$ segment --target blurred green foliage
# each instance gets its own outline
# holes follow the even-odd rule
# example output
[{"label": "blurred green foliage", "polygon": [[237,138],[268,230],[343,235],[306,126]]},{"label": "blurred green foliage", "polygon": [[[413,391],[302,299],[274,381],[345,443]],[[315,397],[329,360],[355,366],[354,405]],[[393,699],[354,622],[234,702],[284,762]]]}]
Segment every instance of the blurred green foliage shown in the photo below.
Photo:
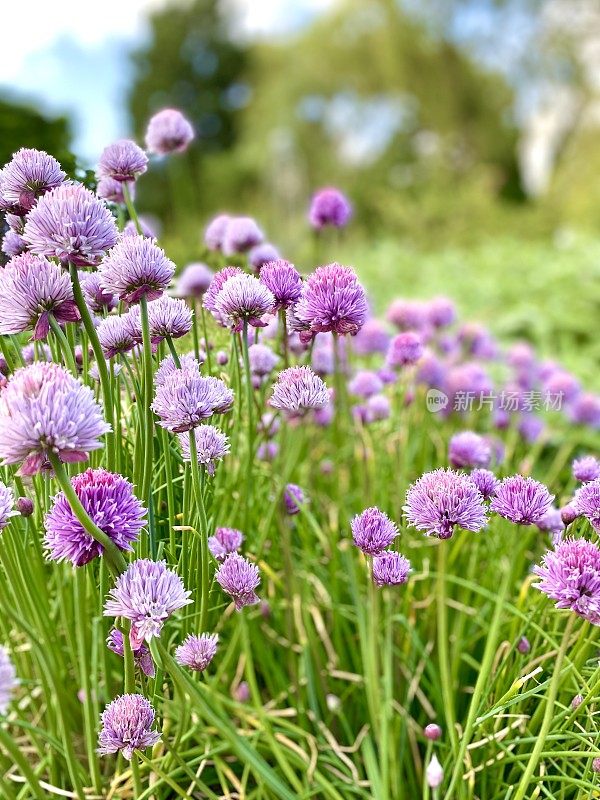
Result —
[{"label": "blurred green foliage", "polygon": [[71,130],[69,121],[65,116],[49,117],[23,102],[4,97],[0,102],[0,129],[2,133],[0,140],[0,165],[7,163],[15,151],[22,147],[37,148],[45,151],[56,157],[67,171],[72,172],[75,168],[75,159],[71,151]]}]

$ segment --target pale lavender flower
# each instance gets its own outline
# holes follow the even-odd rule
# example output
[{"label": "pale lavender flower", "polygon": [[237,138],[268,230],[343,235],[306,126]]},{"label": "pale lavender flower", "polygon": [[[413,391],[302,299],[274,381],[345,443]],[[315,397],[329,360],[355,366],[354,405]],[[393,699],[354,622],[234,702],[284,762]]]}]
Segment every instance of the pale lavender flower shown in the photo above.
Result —
[{"label": "pale lavender flower", "polygon": [[47,344],[38,342],[30,342],[21,349],[21,355],[23,360],[26,365],[31,365],[36,362],[42,361],[51,362],[53,359],[53,355],[51,349]]},{"label": "pale lavender flower", "polygon": [[122,139],[107,146],[101,154],[96,173],[97,179],[104,179],[111,178],[119,182],[133,181],[147,170],[148,158],[144,151],[132,140]]},{"label": "pale lavender flower", "polygon": [[70,277],[58,265],[43,258],[28,253],[12,258],[5,267],[0,270],[0,334],[14,334],[33,329],[33,340],[46,338],[50,329],[50,316],[60,323],[80,320],[79,312],[73,298],[73,292]]},{"label": "pale lavender flower", "polygon": [[414,330],[418,331],[424,329],[428,323],[428,311],[426,305],[420,301],[415,301],[399,298],[392,301],[387,311],[386,316],[387,320],[399,329],[403,331]]},{"label": "pale lavender flower", "polygon": [[442,783],[444,776],[444,771],[435,753],[431,757],[426,769],[426,778],[428,786],[433,789],[437,789]]},{"label": "pale lavender flower", "polygon": [[[122,476],[100,468],[88,470],[71,478],[71,484],[84,509],[95,525],[107,535],[120,550],[133,552],[132,543],[136,541],[145,523],[146,509],[134,494],[132,483]],[[61,491],[53,499],[53,503],[44,520],[46,534],[44,542],[50,558],[57,561],[69,561],[76,567],[83,566],[102,554],[104,549],[85,529],[74,513],[65,494]]]},{"label": "pale lavender flower", "polygon": [[139,215],[137,224],[134,220],[129,220],[124,226],[121,237],[123,238],[130,237],[136,237],[140,235],[148,239],[155,240],[158,238],[158,230],[157,226],[158,220],[154,217],[150,218]]},{"label": "pale lavender flower", "polygon": [[6,648],[0,645],[0,714],[6,714],[11,699],[20,681],[16,678],[16,671]]},{"label": "pale lavender flower", "polygon": [[579,482],[586,483],[593,481],[600,477],[600,462],[594,456],[588,455],[573,461],[572,468],[573,477]]},{"label": "pale lavender flower", "polygon": [[0,482],[0,531],[8,525],[10,518],[19,514],[19,513],[15,508],[14,495],[12,489],[4,485],[4,483]]},{"label": "pale lavender flower", "polygon": [[26,148],[22,148],[13,155],[11,161],[2,169],[0,184],[0,208],[13,211],[23,216],[34,207],[38,199],[50,190],[59,186],[64,182],[66,175],[58,161],[43,151]]},{"label": "pale lavender flower", "polygon": [[258,567],[237,553],[231,553],[225,559],[215,574],[215,578],[221,587],[233,600],[238,611],[245,606],[259,603],[259,598],[255,591],[260,583],[260,577]]},{"label": "pale lavender flower", "polygon": [[465,431],[456,434],[450,439],[449,448],[449,461],[452,466],[456,468],[485,468],[489,466],[492,458],[492,451],[490,443],[486,438],[476,433],[469,431]]},{"label": "pale lavender flower", "polygon": [[108,291],[102,286],[98,272],[81,273],[80,281],[83,294],[87,304],[91,311],[100,314],[107,312],[115,308],[118,302],[114,294]]},{"label": "pale lavender flower", "polygon": [[266,263],[275,261],[280,258],[279,252],[275,246],[268,242],[264,242],[251,248],[248,253],[248,262],[258,273]]},{"label": "pale lavender flower", "polygon": [[560,368],[558,368],[548,374],[544,381],[543,388],[544,394],[550,401],[571,402],[577,398],[581,391],[581,385],[575,376]]},{"label": "pale lavender flower", "polygon": [[233,697],[237,702],[242,703],[248,702],[251,696],[250,689],[246,681],[241,681],[232,693]]},{"label": "pale lavender flower", "polygon": [[260,444],[257,450],[257,458],[260,460],[270,462],[274,461],[279,451],[279,448],[277,443],[273,441],[268,441]]},{"label": "pale lavender flower", "polygon": [[600,550],[596,544],[583,539],[573,539],[569,538],[562,541],[553,551],[548,551],[544,556],[541,564],[532,570],[541,580],[533,585],[557,603],[555,608],[571,610],[594,625],[600,625]]},{"label": "pale lavender flower", "polygon": [[216,363],[220,366],[226,366],[229,361],[229,356],[227,352],[223,350],[218,350],[215,357]]},{"label": "pale lavender flower", "polygon": [[465,348],[469,354],[477,358],[486,359],[495,359],[498,355],[498,345],[487,329],[478,323],[465,323],[460,329],[458,333],[458,340]]},{"label": "pale lavender flower", "polygon": [[176,286],[176,292],[177,296],[187,298],[193,298],[202,297],[208,289],[214,276],[213,271],[205,264],[201,262],[194,262],[186,266],[178,278]]},{"label": "pale lavender flower", "polygon": [[9,229],[4,236],[2,240],[2,251],[6,256],[11,257],[19,255],[27,251],[27,246],[21,234]]},{"label": "pale lavender flower", "polygon": [[491,502],[491,510],[515,523],[522,525],[537,524],[551,507],[554,497],[543,484],[530,477],[525,477],[521,475],[513,475],[502,480],[496,488],[496,493]]},{"label": "pale lavender flower", "polygon": [[519,421],[518,428],[520,434],[527,443],[531,444],[537,441],[545,430],[545,423],[543,419],[533,414],[528,413],[523,415]]},{"label": "pale lavender flower", "polygon": [[208,249],[217,251],[222,249],[225,231],[231,219],[229,215],[225,214],[221,214],[211,220],[206,229],[204,235],[204,240],[205,244]]},{"label": "pale lavender flower", "polygon": [[389,345],[386,358],[386,365],[396,369],[417,363],[423,354],[424,348],[422,338],[418,332],[408,330],[400,333],[393,337]]},{"label": "pale lavender flower", "polygon": [[[216,468],[216,463],[230,452],[229,438],[214,426],[204,424],[194,428],[198,464],[204,466],[209,476],[213,476]],[[178,435],[184,461],[191,462],[191,453],[189,433],[185,432]]]},{"label": "pale lavender flower", "polygon": [[229,256],[244,252],[257,245],[261,244],[264,240],[264,235],[254,219],[250,217],[241,216],[229,218],[223,234],[221,248],[224,254]]},{"label": "pale lavender flower", "polygon": [[366,404],[366,422],[371,423],[375,421],[381,421],[389,418],[391,411],[391,404],[389,399],[383,394],[377,394],[368,398]]},{"label": "pale lavender flower", "polygon": [[390,337],[387,328],[382,321],[372,318],[365,321],[361,329],[352,340],[352,346],[355,352],[360,355],[368,355],[376,353],[382,354],[386,353],[389,345]]},{"label": "pale lavender flower", "polygon": [[507,363],[516,370],[530,370],[535,367],[536,357],[534,349],[528,342],[522,341],[513,344],[509,349],[506,356]]},{"label": "pale lavender flower", "polygon": [[429,349],[425,349],[421,358],[418,364],[416,379],[418,382],[430,388],[439,388],[444,386],[447,373],[447,366],[440,360],[438,356]]},{"label": "pale lavender flower", "polygon": [[499,481],[495,474],[489,470],[484,468],[476,468],[471,472],[469,476],[480,492],[485,500],[491,499],[494,495],[499,482]]},{"label": "pale lavender flower", "polygon": [[171,354],[167,355],[160,363],[154,375],[154,381],[155,387],[162,386],[169,377],[177,373],[179,369],[192,372],[192,374],[200,374],[200,363],[195,357],[195,353],[187,353],[179,356],[180,367],[177,366]]},{"label": "pale lavender flower", "polygon": [[334,263],[317,268],[302,285],[301,295],[294,308],[294,316],[301,324],[306,325],[309,333],[313,335],[320,332],[331,332],[341,335],[356,335],[368,317],[368,305],[364,289],[351,268]]},{"label": "pale lavender flower", "polygon": [[3,465],[21,463],[20,475],[35,475],[48,462],[48,452],[53,452],[64,462],[85,461],[89,452],[101,447],[100,437],[111,429],[103,420],[101,408],[95,400],[91,389],[83,385],[61,366],[51,363],[39,362],[16,371],[0,395],[0,456]]},{"label": "pale lavender flower", "polygon": [[392,585],[400,585],[407,582],[411,567],[409,560],[400,554],[394,551],[384,551],[374,556],[372,573],[374,583],[380,587]]},{"label": "pale lavender flower", "polygon": [[156,343],[167,337],[174,339],[183,337],[191,330],[193,313],[184,300],[172,298],[165,295],[148,304],[148,313],[149,325],[152,341]]},{"label": "pale lavender flower", "polygon": [[579,694],[573,697],[570,704],[573,710],[577,710],[581,704],[582,704],[584,699],[583,695]]},{"label": "pale lavender flower", "polygon": [[130,761],[135,750],[143,750],[156,744],[161,738],[160,733],[152,729],[155,719],[155,712],[149,701],[140,694],[125,694],[118,697],[107,705],[101,716],[102,726],[99,735],[98,744],[98,753],[105,755],[122,752],[124,757]]},{"label": "pale lavender flower", "polygon": [[583,485],[576,491],[573,502],[579,516],[585,516],[588,520],[596,532],[600,534],[600,477]]},{"label": "pale lavender flower", "polygon": [[348,223],[352,215],[352,208],[348,200],[342,192],[333,187],[326,187],[317,191],[312,198],[309,213],[310,224],[317,230],[330,226],[338,228],[345,227]]},{"label": "pale lavender flower", "polygon": [[23,235],[24,241],[33,253],[51,258],[57,258],[64,263],[70,262],[78,266],[97,266],[109,249],[115,245],[118,239],[118,232],[115,220],[105,204],[90,191],[80,184],[63,184],[44,195],[28,215]]},{"label": "pale lavender flower", "polygon": [[552,507],[535,523],[539,530],[550,534],[554,544],[557,544],[560,540],[564,531],[565,527],[560,510],[556,508]]},{"label": "pale lavender flower", "polygon": [[[147,677],[155,677],[155,668],[149,648],[146,644],[142,644],[139,648],[132,651],[133,653],[135,666],[141,670]],[[124,639],[123,634],[118,628],[112,628],[108,636],[106,642],[108,648],[113,652],[121,657],[124,657]]]},{"label": "pale lavender flower", "polygon": [[443,296],[439,296],[432,299],[425,305],[425,309],[428,322],[435,328],[447,327],[453,323],[456,319],[456,308],[453,301],[449,298]]},{"label": "pale lavender flower", "polygon": [[181,369],[168,376],[162,385],[157,386],[152,409],[160,418],[160,425],[170,431],[180,433],[195,427],[214,414],[228,412],[233,404],[233,392],[219,379],[212,377],[205,377],[192,370]]},{"label": "pale lavender flower", "polygon": [[190,634],[176,649],[175,654],[175,659],[178,664],[188,667],[194,671],[200,672],[206,669],[216,654],[218,642],[218,634],[205,634],[197,635]]},{"label": "pale lavender flower", "polygon": [[568,409],[569,418],[575,423],[585,425],[596,429],[600,428],[600,396],[589,393],[581,393],[572,403]]},{"label": "pale lavender flower", "polygon": [[190,592],[186,590],[180,577],[173,570],[169,570],[165,561],[156,562],[145,559],[138,559],[130,564],[125,572],[119,576],[114,587],[110,591],[104,607],[104,616],[122,617],[131,621],[130,639],[133,650],[138,649],[142,643],[160,635],[164,622],[177,610],[191,603]]},{"label": "pale lavender flower", "polygon": [[279,361],[278,357],[269,346],[261,344],[254,344],[249,347],[248,351],[250,367],[252,373],[259,376],[265,376],[271,373]]},{"label": "pale lavender flower", "polygon": [[218,295],[228,280],[234,277],[246,275],[239,267],[226,267],[216,272],[204,296],[203,305],[222,326],[226,326],[226,322],[221,316],[216,307],[216,300]]},{"label": "pale lavender flower", "polygon": [[150,239],[139,236],[124,237],[116,244],[99,266],[99,270],[102,286],[130,304],[139,302],[142,296],[146,296],[149,301],[160,297],[172,278],[175,268],[173,262],[168,259],[163,250]]},{"label": "pale lavender flower", "polygon": [[325,408],[329,401],[329,393],[325,383],[308,367],[303,366],[299,367],[290,367],[279,374],[277,381],[273,386],[273,393],[270,400],[270,406],[279,409],[292,416],[302,415],[309,410]]},{"label": "pale lavender flower", "polygon": [[149,121],[145,136],[145,143],[150,152],[159,155],[184,152],[194,137],[194,130],[191,124],[178,109],[166,108],[153,115]]},{"label": "pale lavender flower", "polygon": [[284,507],[288,515],[295,515],[299,513],[301,508],[307,501],[305,494],[301,487],[293,483],[289,483],[284,487],[283,497]]},{"label": "pale lavender flower", "polygon": [[126,185],[129,192],[130,199],[133,200],[135,196],[135,182],[132,180],[120,181],[110,177],[104,177],[99,180],[96,187],[96,193],[98,197],[104,200],[118,204],[125,205],[124,188]]},{"label": "pale lavender flower", "polygon": [[384,385],[377,373],[369,370],[359,370],[349,383],[348,388],[349,392],[354,395],[359,397],[368,398],[381,392]]},{"label": "pale lavender flower", "polygon": [[302,286],[302,278],[292,263],[284,260],[271,260],[263,265],[260,272],[260,280],[271,292],[275,299],[273,310],[287,309],[299,299]]},{"label": "pale lavender flower", "polygon": [[239,551],[244,540],[244,536],[242,532],[236,529],[230,528],[220,527],[215,530],[215,535],[208,538],[208,546],[211,553],[216,560],[220,562],[224,561],[229,554]]},{"label": "pale lavender flower", "polygon": [[370,555],[377,555],[386,549],[399,534],[396,524],[382,511],[376,507],[370,507],[352,519],[351,527],[354,544],[364,553]]},{"label": "pale lavender flower", "polygon": [[450,539],[456,526],[474,532],[480,531],[487,523],[483,497],[474,483],[467,475],[448,469],[438,469],[421,476],[408,490],[404,510],[411,525],[429,535],[436,536],[441,539]]},{"label": "pale lavender flower", "polygon": [[270,290],[255,277],[247,274],[233,275],[225,282],[215,298],[215,309],[221,320],[234,331],[242,331],[244,323],[255,327],[264,327],[267,323],[261,318],[273,309],[275,300]]}]

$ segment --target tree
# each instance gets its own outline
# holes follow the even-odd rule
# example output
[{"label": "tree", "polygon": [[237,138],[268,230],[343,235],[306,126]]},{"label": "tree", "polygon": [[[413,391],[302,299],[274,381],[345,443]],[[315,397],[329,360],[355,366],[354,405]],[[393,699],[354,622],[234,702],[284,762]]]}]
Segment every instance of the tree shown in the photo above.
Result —
[{"label": "tree", "polygon": [[70,173],[75,169],[75,160],[70,150],[71,140],[71,130],[69,121],[65,116],[51,118],[46,116],[24,103],[5,98],[0,100],[0,129],[2,133],[0,140],[0,167],[9,161],[15,151],[22,147],[37,148],[47,152],[59,160],[65,170]]}]

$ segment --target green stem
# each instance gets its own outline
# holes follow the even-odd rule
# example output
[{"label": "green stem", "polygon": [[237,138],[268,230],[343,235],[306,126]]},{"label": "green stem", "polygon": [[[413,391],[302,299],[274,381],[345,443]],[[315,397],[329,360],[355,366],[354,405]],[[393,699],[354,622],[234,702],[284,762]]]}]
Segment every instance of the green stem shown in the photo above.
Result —
[{"label": "green stem", "polygon": [[49,312],[48,316],[49,324],[53,332],[57,339],[64,358],[67,365],[73,374],[77,376],[78,372],[74,356],[64,332],[53,315]]},{"label": "green stem", "polygon": [[279,309],[279,319],[281,331],[282,349],[282,355],[284,363],[286,369],[289,365],[288,340],[288,335],[286,313],[285,309]]},{"label": "green stem", "polygon": [[448,732],[452,748],[455,753],[458,745],[455,725],[455,712],[454,708],[455,694],[451,681],[450,668],[448,629],[445,582],[446,576],[446,552],[448,545],[447,541],[438,541],[438,573],[436,585],[437,642],[437,646],[442,694],[445,710]]},{"label": "green stem", "polygon": [[131,762],[130,760],[134,787],[134,796],[138,799],[141,795],[143,790],[140,772],[138,759],[138,755],[136,751],[134,751],[131,756]]},{"label": "green stem", "polygon": [[178,354],[175,348],[171,337],[167,336],[165,340],[176,367],[181,370],[181,362],[179,358]]},{"label": "green stem", "polygon": [[203,488],[204,474],[198,462],[198,456],[194,429],[189,430],[191,476],[200,520],[200,553],[201,595],[200,618],[199,628],[200,634],[206,630],[208,611],[209,579],[208,524],[203,494]]},{"label": "green stem", "polygon": [[252,505],[252,494],[254,483],[252,472],[254,460],[254,441],[256,432],[254,418],[254,391],[252,383],[252,376],[250,367],[248,341],[248,323],[244,320],[242,335],[242,349],[246,382],[248,427],[247,450],[248,458],[246,476],[245,509],[245,526],[247,529],[249,522],[249,517]]},{"label": "green stem", "polygon": [[[209,345],[206,313],[202,301],[199,302],[203,334],[207,367],[209,374],[212,374],[211,354]],[[196,313],[198,302],[194,301],[195,305],[194,314],[194,318],[196,317]],[[194,327],[197,337],[197,329]]]},{"label": "green stem", "polygon": [[143,235],[141,224],[133,203],[127,182],[126,181],[122,183],[123,191],[123,196],[128,213],[130,218],[133,222],[139,235]]},{"label": "green stem", "polygon": [[19,768],[23,776],[27,782],[27,787],[31,792],[33,796],[39,800],[45,800],[46,796],[39,783],[38,779],[27,760],[16,745],[11,735],[5,729],[2,723],[0,723],[0,744],[7,752]]},{"label": "green stem", "polygon": [[151,407],[153,382],[152,349],[148,315],[147,297],[143,295],[140,301],[141,321],[143,345],[143,365],[144,369],[143,392],[143,405],[145,420],[144,466],[141,492],[143,501],[147,501],[150,494],[153,463],[153,429],[154,421]]}]

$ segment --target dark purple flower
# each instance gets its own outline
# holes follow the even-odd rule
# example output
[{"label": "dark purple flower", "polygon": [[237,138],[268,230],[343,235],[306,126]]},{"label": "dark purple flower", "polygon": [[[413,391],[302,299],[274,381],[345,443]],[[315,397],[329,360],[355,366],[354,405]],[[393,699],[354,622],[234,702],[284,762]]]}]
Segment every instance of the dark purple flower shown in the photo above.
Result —
[{"label": "dark purple flower", "polygon": [[217,251],[222,249],[225,231],[231,219],[230,215],[224,214],[220,214],[211,220],[206,229],[204,235],[204,240],[205,244],[208,249]]},{"label": "dark purple flower", "polygon": [[231,553],[224,560],[215,574],[215,578],[221,587],[233,600],[237,610],[241,610],[244,606],[256,604],[260,601],[255,591],[260,582],[259,568],[237,553]]},{"label": "dark purple flower", "polygon": [[437,469],[422,476],[408,490],[404,510],[410,524],[428,535],[436,536],[442,539],[449,539],[453,534],[456,526],[475,532],[480,531],[487,523],[483,498],[475,484],[467,475],[448,469]]},{"label": "dark purple flower", "polygon": [[385,513],[376,507],[370,507],[352,519],[351,526],[354,544],[367,555],[377,555],[386,549],[399,534],[397,526]]},{"label": "dark purple flower", "polygon": [[34,502],[28,497],[22,496],[17,499],[16,506],[17,512],[23,517],[29,517],[33,514],[34,510]]},{"label": "dark purple flower", "polygon": [[17,370],[0,394],[0,456],[3,465],[21,463],[20,475],[34,475],[48,462],[48,451],[53,452],[64,462],[86,461],[89,452],[101,447],[100,437],[110,429],[103,419],[101,409],[95,400],[92,390],[83,385],[61,366],[53,363],[38,362],[30,366]]},{"label": "dark purple flower", "polygon": [[175,109],[166,108],[153,115],[149,121],[145,136],[145,143],[150,152],[159,155],[166,155],[185,151],[194,137],[194,128],[181,112]]},{"label": "dark purple flower", "polygon": [[234,331],[241,331],[245,323],[254,327],[264,327],[267,323],[261,318],[273,309],[275,300],[270,290],[255,277],[247,274],[232,275],[223,285],[216,297],[214,303],[217,314],[224,323]]},{"label": "dark purple flower", "polygon": [[118,697],[107,705],[101,716],[102,726],[99,735],[99,741],[98,753],[105,755],[111,754],[121,751],[126,759],[130,761],[135,750],[143,750],[156,744],[161,738],[160,732],[151,730],[155,720],[155,712],[149,701],[140,694],[125,694]]},{"label": "dark purple flower", "polygon": [[291,367],[279,373],[277,381],[273,386],[273,393],[270,400],[270,405],[287,413],[292,416],[302,415],[309,410],[325,408],[329,401],[329,393],[325,383],[308,367],[302,366],[300,367]]},{"label": "dark purple flower", "polygon": [[480,492],[485,500],[491,499],[494,495],[499,482],[498,478],[490,470],[482,468],[477,468],[472,471],[469,476]]},{"label": "dark purple flower", "polygon": [[[155,673],[154,663],[149,649],[146,644],[142,644],[139,648],[133,651],[134,660],[135,666],[143,672],[147,677],[154,677]],[[121,657],[124,657],[124,639],[123,634],[118,628],[112,628],[108,636],[106,642],[108,648],[113,652]]]},{"label": "dark purple flower", "polygon": [[390,340],[390,336],[384,323],[374,318],[365,321],[361,329],[352,340],[352,347],[356,353],[363,356],[378,353],[382,354],[387,352]]},{"label": "dark purple flower", "polygon": [[107,251],[117,243],[118,235],[115,220],[105,204],[90,191],[80,184],[63,184],[44,195],[28,215],[23,235],[24,241],[33,253],[51,258],[58,258],[62,263],[70,262],[78,266],[97,266]]},{"label": "dark purple flower", "polygon": [[600,534],[600,477],[594,480],[586,483],[577,490],[573,502],[579,516],[584,515],[591,524],[596,532]]},{"label": "dark purple flower", "polygon": [[280,259],[280,254],[276,247],[270,243],[264,242],[251,248],[248,253],[248,262],[258,273],[266,263],[275,261]]},{"label": "dark purple flower", "polygon": [[229,218],[222,237],[221,248],[224,254],[229,256],[244,252],[260,244],[264,241],[264,235],[254,219],[250,217],[241,216]]},{"label": "dark purple flower", "polygon": [[142,296],[146,296],[149,301],[160,297],[168,285],[174,273],[175,265],[167,257],[162,249],[151,239],[139,236],[123,237],[100,264],[99,270],[102,286],[130,304],[139,302]]},{"label": "dark purple flower", "polygon": [[596,544],[583,539],[568,539],[563,540],[553,551],[549,551],[543,556],[542,564],[534,568],[534,572],[541,580],[533,585],[557,603],[555,608],[571,610],[594,625],[600,625],[600,550]]},{"label": "dark purple flower", "polygon": [[209,549],[214,558],[219,562],[223,561],[231,553],[237,552],[240,548],[244,539],[242,532],[236,529],[220,527],[215,530],[214,536],[209,537],[208,542]]},{"label": "dark purple flower", "polygon": [[[198,464],[205,467],[208,475],[213,476],[216,468],[216,463],[230,452],[229,438],[214,426],[204,424],[194,428]],[[178,434],[184,461],[191,461],[191,454],[189,432]]]},{"label": "dark purple flower", "polygon": [[113,293],[109,292],[102,286],[98,272],[89,272],[87,273],[82,273],[80,277],[81,288],[88,306],[92,312],[100,314],[107,312],[115,308],[117,304],[117,299]]},{"label": "dark purple flower", "polygon": [[373,580],[376,585],[380,587],[391,585],[400,585],[407,582],[411,567],[409,560],[400,554],[394,551],[384,551],[373,557],[373,566],[372,570]]},{"label": "dark purple flower", "polygon": [[107,146],[101,154],[96,173],[98,179],[104,179],[111,178],[119,182],[133,181],[147,170],[148,158],[144,151],[132,140],[122,139]]},{"label": "dark purple flower", "polygon": [[200,672],[206,669],[216,654],[218,641],[218,634],[210,634],[194,635],[190,634],[176,649],[175,654],[175,659],[180,665],[188,667],[194,671]]},{"label": "dark purple flower", "polygon": [[213,272],[206,264],[199,262],[195,262],[186,266],[178,278],[176,288],[176,293],[179,297],[190,298],[202,297],[208,289],[214,276]]},{"label": "dark purple flower", "polygon": [[19,255],[27,251],[27,246],[21,234],[9,229],[4,236],[2,240],[2,251],[6,256],[11,257]]},{"label": "dark purple flower", "polygon": [[468,430],[454,435],[450,440],[449,447],[449,461],[452,466],[456,468],[485,468],[489,466],[492,458],[492,452],[490,443],[486,438]]},{"label": "dark purple flower", "polygon": [[354,395],[359,397],[368,398],[381,392],[383,388],[383,383],[379,376],[375,372],[368,370],[359,370],[349,383],[348,388],[349,392]]},{"label": "dark purple flower", "polygon": [[399,368],[417,363],[423,354],[424,348],[421,336],[416,331],[404,331],[393,337],[389,345],[386,358],[386,365],[392,368]]},{"label": "dark purple flower", "polygon": [[572,468],[573,477],[579,482],[586,483],[593,481],[600,477],[600,462],[594,456],[588,455],[573,461]]},{"label": "dark purple flower", "polygon": [[181,338],[191,331],[193,314],[185,300],[172,298],[164,295],[148,305],[148,314],[150,331],[153,342],[158,342],[166,337],[175,338]]},{"label": "dark purple flower", "polygon": [[331,332],[341,335],[356,335],[368,317],[368,306],[365,292],[352,269],[336,263],[318,267],[303,284],[300,297],[294,308],[294,316],[312,335],[322,332]]},{"label": "dark purple flower", "polygon": [[347,198],[338,189],[331,187],[326,187],[317,191],[312,198],[309,213],[309,220],[313,228],[319,230],[327,226],[332,226],[338,228],[345,227],[349,221],[352,215],[352,208]]},{"label": "dark purple flower", "polygon": [[186,590],[180,577],[172,570],[168,568],[165,561],[156,562],[145,559],[139,559],[130,563],[126,571],[119,576],[114,587],[110,591],[104,607],[104,616],[122,617],[131,621],[130,639],[133,650],[139,649],[142,643],[160,635],[164,623],[173,612],[191,603],[190,592]]},{"label": "dark purple flower", "polygon": [[166,378],[163,384],[156,387],[156,393],[152,408],[160,419],[160,425],[170,431],[180,433],[195,427],[214,414],[228,412],[233,404],[233,392],[219,379],[212,377],[205,377],[189,369],[178,369]]},{"label": "dark purple flower", "polygon": [[[88,470],[71,478],[71,485],[89,517],[122,551],[133,551],[132,543],[136,541],[145,523],[146,509],[134,494],[132,484],[122,476],[99,468]],[[76,567],[85,565],[103,553],[103,548],[85,529],[76,517],[65,494],[61,491],[54,497],[52,507],[45,517],[44,524],[46,532],[45,545],[51,559],[59,561],[69,560]]]},{"label": "dark purple flower", "polygon": [[50,315],[59,323],[76,321],[81,318],[73,297],[72,285],[69,275],[56,264],[42,257],[26,253],[11,259],[4,269],[0,269],[0,334],[14,334],[33,329],[33,340],[46,338],[50,329]]},{"label": "dark purple flower", "polygon": [[386,316],[387,320],[399,329],[403,331],[414,330],[422,330],[427,326],[428,320],[428,310],[424,303],[420,301],[414,301],[398,298],[391,303],[387,311]]},{"label": "dark purple flower", "polygon": [[20,681],[16,678],[16,671],[6,648],[0,645],[0,714],[6,714],[12,696]]},{"label": "dark purple flower", "polygon": [[289,483],[284,487],[283,497],[284,505],[287,515],[295,515],[299,513],[301,508],[307,501],[305,494],[301,487],[295,484]]},{"label": "dark purple flower", "polygon": [[102,199],[114,203],[123,205],[125,202],[124,191],[124,187],[127,186],[129,193],[130,199],[133,200],[135,196],[135,182],[132,180],[120,181],[110,177],[104,177],[99,180],[96,189],[97,196]]},{"label": "dark purple flower", "polygon": [[302,278],[292,263],[284,260],[271,260],[263,265],[260,272],[260,280],[271,292],[275,299],[273,310],[286,309],[297,301],[300,296],[302,285]]},{"label": "dark purple flower", "polygon": [[554,497],[544,485],[530,477],[525,477],[521,475],[513,475],[502,480],[497,487],[495,496],[491,502],[491,510],[515,523],[522,525],[536,524],[546,513],[551,508]]},{"label": "dark purple flower", "polygon": [[14,154],[11,160],[3,169],[0,176],[0,209],[11,210],[22,216],[34,207],[39,197],[64,183],[66,176],[57,160],[43,151],[34,149],[22,148]]}]

